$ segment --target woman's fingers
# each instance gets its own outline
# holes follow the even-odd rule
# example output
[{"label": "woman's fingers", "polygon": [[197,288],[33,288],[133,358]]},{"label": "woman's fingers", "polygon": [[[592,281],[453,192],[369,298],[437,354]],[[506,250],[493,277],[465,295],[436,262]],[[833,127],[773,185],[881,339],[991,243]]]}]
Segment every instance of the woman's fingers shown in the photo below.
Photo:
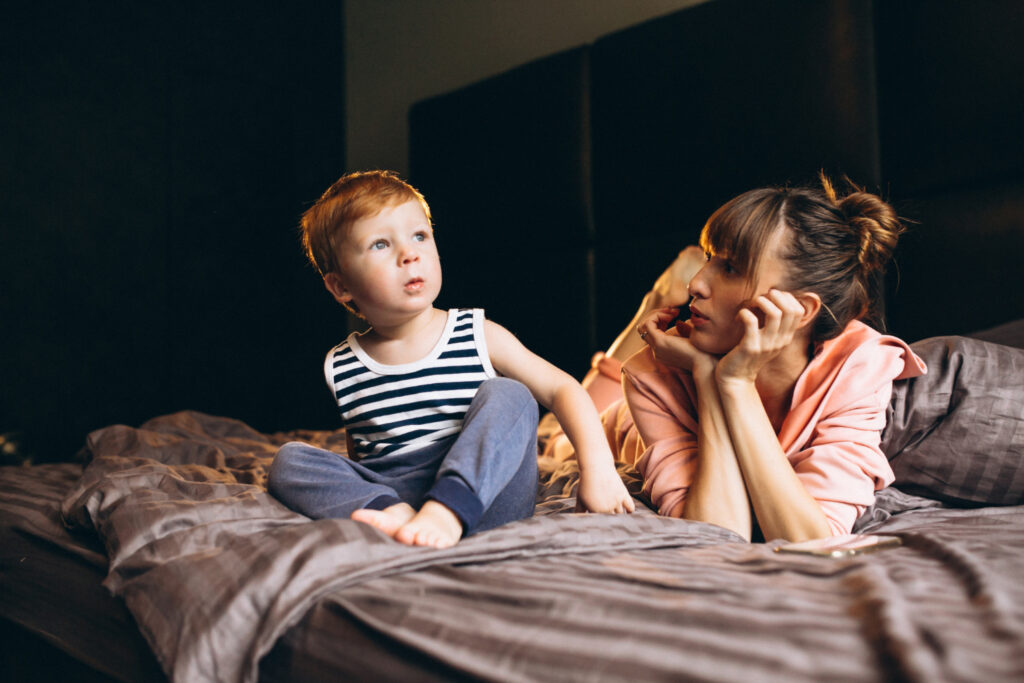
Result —
[{"label": "woman's fingers", "polygon": [[798,299],[792,294],[788,292],[773,289],[768,292],[769,297],[782,314],[780,321],[780,334],[787,336],[787,341],[792,338],[799,326],[802,317],[805,311]]},{"label": "woman's fingers", "polygon": [[767,297],[781,310],[787,315],[799,317],[803,315],[804,309],[795,295],[789,292],[775,289],[772,289],[767,292]]},{"label": "woman's fingers", "polygon": [[645,317],[637,327],[637,332],[643,341],[649,344],[651,343],[651,335],[664,332],[667,328],[670,322],[678,316],[679,308],[664,308],[652,311]]},{"label": "woman's fingers", "polygon": [[725,356],[719,367],[726,376],[744,377],[753,380],[764,366],[768,362],[792,342],[805,312],[798,299],[789,292],[773,289],[750,300],[749,305],[738,312],[737,319],[744,327],[744,334],[739,344]]},{"label": "woman's fingers", "polygon": [[765,321],[762,330],[764,336],[768,339],[772,339],[778,334],[781,324],[783,316],[783,312],[769,296],[762,295],[756,298],[758,305],[764,316]]},{"label": "woman's fingers", "polygon": [[666,308],[655,311],[655,318],[658,329],[664,331],[670,322],[677,317],[679,313],[679,309],[674,307]]},{"label": "woman's fingers", "polygon": [[761,322],[755,312],[749,308],[743,308],[738,312],[738,317],[745,329],[744,340],[751,341],[757,339],[760,333],[761,326]]},{"label": "woman's fingers", "polygon": [[[749,309],[752,315],[760,314],[759,327],[755,336],[762,341],[757,345],[769,349],[783,346],[789,342],[798,328],[804,309],[795,296],[782,290],[772,289],[765,294],[757,296]],[[754,332],[747,323],[747,331],[749,335]],[[745,322],[749,323],[749,319],[744,316]]]}]

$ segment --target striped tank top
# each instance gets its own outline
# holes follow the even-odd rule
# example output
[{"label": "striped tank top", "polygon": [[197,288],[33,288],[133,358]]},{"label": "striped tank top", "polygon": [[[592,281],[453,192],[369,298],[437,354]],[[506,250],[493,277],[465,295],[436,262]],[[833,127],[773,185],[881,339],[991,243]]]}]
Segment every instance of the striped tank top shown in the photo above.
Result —
[{"label": "striped tank top", "polygon": [[356,459],[411,451],[456,434],[461,430],[465,414],[480,384],[496,374],[490,362],[484,337],[484,314],[482,309],[450,309],[442,336],[429,354],[416,362],[398,365],[384,365],[371,358],[359,344],[358,335],[354,333],[327,354],[324,369],[327,382],[336,399],[343,423],[354,443]]}]

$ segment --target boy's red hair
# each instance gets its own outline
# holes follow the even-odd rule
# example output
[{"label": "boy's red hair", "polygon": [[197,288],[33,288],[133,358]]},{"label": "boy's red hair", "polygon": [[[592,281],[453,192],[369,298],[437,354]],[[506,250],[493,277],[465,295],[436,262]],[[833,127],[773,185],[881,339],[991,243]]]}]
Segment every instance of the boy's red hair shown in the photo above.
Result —
[{"label": "boy's red hair", "polygon": [[429,222],[431,218],[429,206],[421,193],[393,172],[376,170],[346,174],[331,185],[314,205],[303,214],[300,225],[303,246],[310,261],[322,276],[338,271],[337,247],[349,226],[360,219],[375,215],[385,208],[414,200],[420,203]]}]

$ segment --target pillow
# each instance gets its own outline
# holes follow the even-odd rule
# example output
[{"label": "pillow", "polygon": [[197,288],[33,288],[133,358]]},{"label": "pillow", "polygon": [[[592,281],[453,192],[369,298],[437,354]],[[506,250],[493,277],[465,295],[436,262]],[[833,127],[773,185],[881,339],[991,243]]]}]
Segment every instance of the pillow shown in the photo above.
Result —
[{"label": "pillow", "polygon": [[915,343],[910,346],[928,365],[928,373],[921,377],[895,382],[881,446],[895,472],[894,486],[906,492],[937,499],[956,505],[1024,505],[1024,349],[963,337],[935,337]]}]

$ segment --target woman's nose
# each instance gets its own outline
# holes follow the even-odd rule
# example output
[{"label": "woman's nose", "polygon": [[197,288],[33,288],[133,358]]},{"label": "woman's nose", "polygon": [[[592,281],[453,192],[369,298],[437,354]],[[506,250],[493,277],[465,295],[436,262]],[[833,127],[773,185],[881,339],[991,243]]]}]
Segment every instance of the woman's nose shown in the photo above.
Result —
[{"label": "woman's nose", "polygon": [[702,298],[706,298],[708,294],[708,288],[706,276],[706,270],[707,266],[705,265],[693,276],[688,285],[688,291],[691,297]]}]

